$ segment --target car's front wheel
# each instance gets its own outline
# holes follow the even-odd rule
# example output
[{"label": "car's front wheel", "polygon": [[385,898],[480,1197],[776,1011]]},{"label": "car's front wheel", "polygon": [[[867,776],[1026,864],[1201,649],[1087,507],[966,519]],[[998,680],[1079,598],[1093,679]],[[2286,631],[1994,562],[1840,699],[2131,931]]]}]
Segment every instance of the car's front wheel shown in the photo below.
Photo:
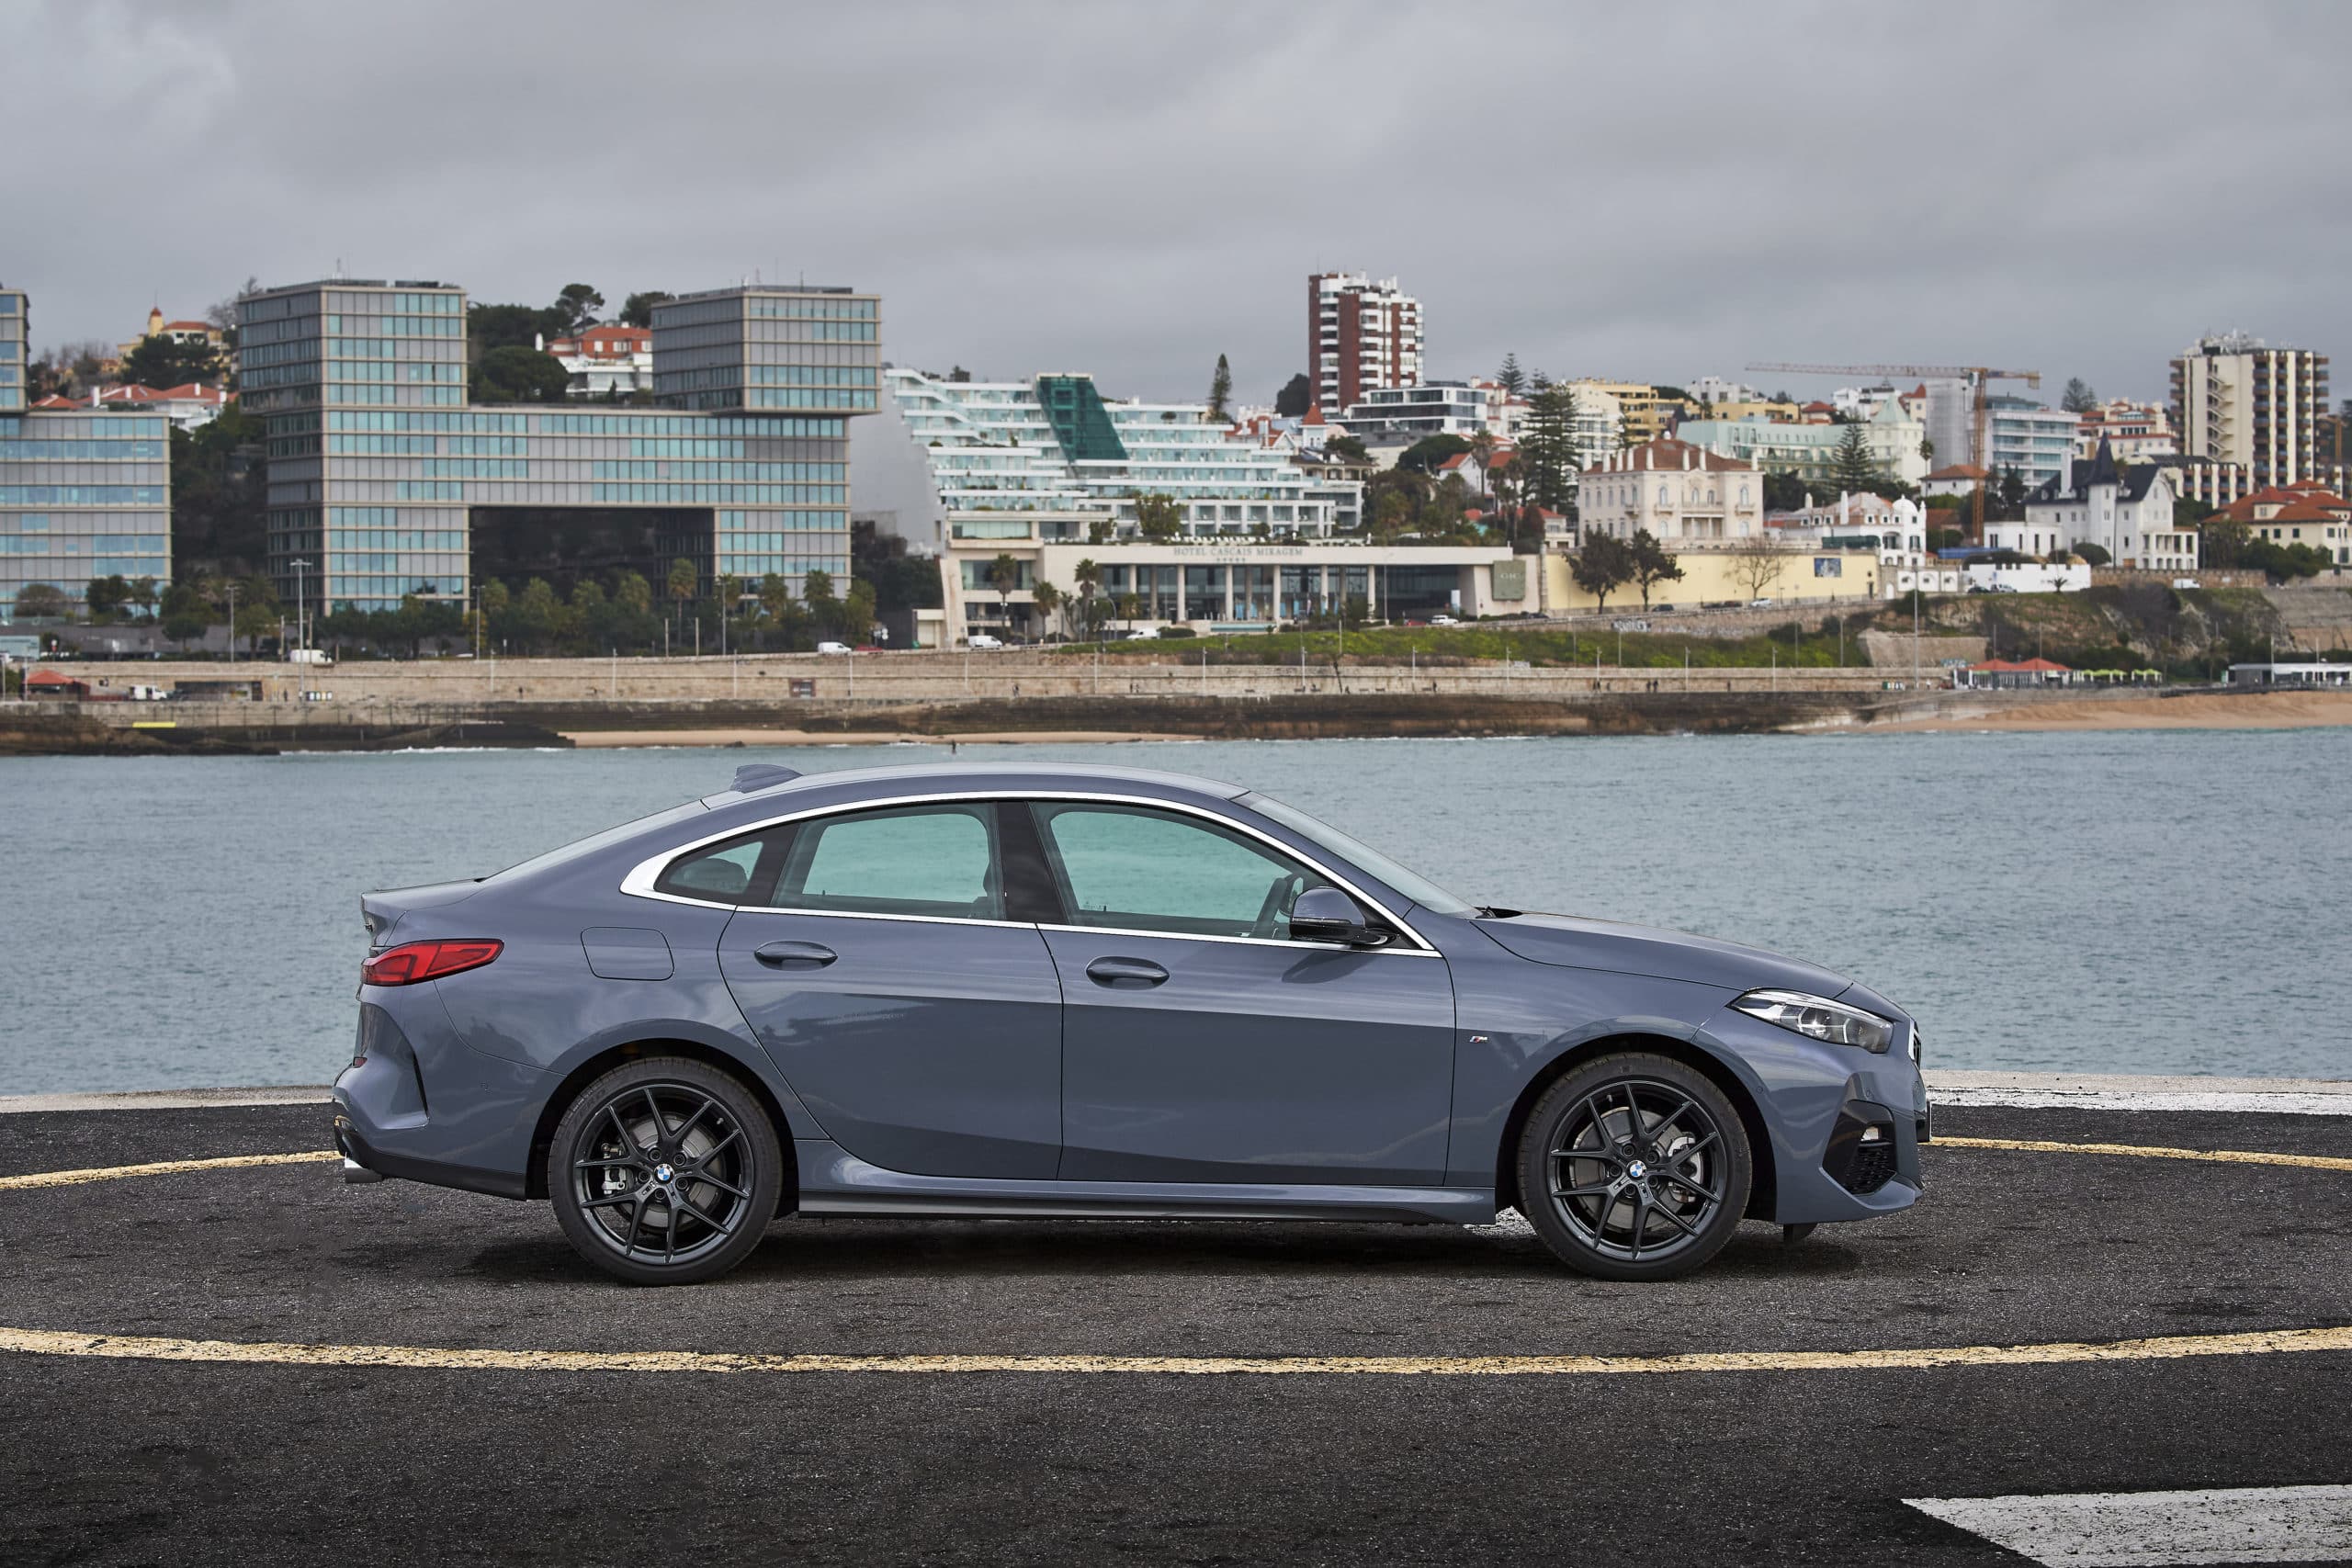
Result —
[{"label": "car's front wheel", "polygon": [[1730,1239],[1747,1206],[1752,1176],[1751,1154],[1744,1125],[1724,1092],[1704,1074],[1668,1056],[1631,1052],[1600,1056],[1566,1074],[1543,1095],[1526,1119],[1517,1156],[1521,1212],[1554,1253],[1577,1270],[1606,1280],[1644,1280],[1679,1277],[1702,1266]]},{"label": "car's front wheel", "polygon": [[776,1212],[783,1181],[781,1144],[763,1106],[743,1083],[721,1070],[690,1059],[656,1057],[628,1063],[591,1082],[560,1119],[548,1155],[547,1188],[566,1236],[584,1258],[624,1280],[650,1284],[685,1283],[712,1278],[736,1267],[758,1246],[768,1221]]}]

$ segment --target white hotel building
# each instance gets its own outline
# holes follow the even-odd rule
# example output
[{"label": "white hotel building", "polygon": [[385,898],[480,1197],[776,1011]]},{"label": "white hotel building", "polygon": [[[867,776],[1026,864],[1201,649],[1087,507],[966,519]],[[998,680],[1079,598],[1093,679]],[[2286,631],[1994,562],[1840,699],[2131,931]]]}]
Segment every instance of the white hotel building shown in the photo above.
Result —
[{"label": "white hotel building", "polygon": [[[972,631],[1032,638],[1060,627],[1035,609],[1035,589],[1041,581],[1077,599],[1076,563],[1090,558],[1102,568],[1101,596],[1135,595],[1138,613],[1119,626],[1191,625],[1199,631],[1257,631],[1361,597],[1374,615],[1423,614],[1481,604],[1490,591],[1482,570],[1510,554],[1501,547],[1375,547],[1342,537],[1362,524],[1362,485],[1312,472],[1278,447],[1234,435],[1202,405],[1124,402],[1102,399],[1088,375],[1050,374],[1017,382],[955,381],[894,367],[884,370],[883,425],[900,424],[904,443],[889,441],[887,428],[862,445],[855,483],[861,512],[942,561],[945,644],[958,647]],[[1143,541],[1136,519],[1137,493],[1166,495],[1178,504],[1184,532],[1177,540]],[[1013,584],[1001,590],[988,574],[1001,554],[1015,561]]]}]

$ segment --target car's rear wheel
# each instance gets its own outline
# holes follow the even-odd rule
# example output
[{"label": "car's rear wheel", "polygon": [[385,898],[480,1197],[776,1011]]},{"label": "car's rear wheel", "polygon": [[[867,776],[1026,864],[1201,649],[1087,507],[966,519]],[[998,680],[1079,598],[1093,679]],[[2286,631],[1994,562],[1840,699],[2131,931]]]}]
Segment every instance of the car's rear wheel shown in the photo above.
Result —
[{"label": "car's rear wheel", "polygon": [[1602,1279],[1639,1280],[1676,1278],[1702,1267],[1730,1239],[1747,1205],[1752,1176],[1751,1154],[1743,1122],[1723,1090],[1702,1073],[1669,1057],[1646,1053],[1621,1053],[1600,1057],[1565,1075],[1542,1096],[1526,1119],[1519,1149],[1518,1176],[1523,1214],[1555,1254],[1574,1269]]},{"label": "car's rear wheel", "polygon": [[731,1270],[756,1247],[777,1206],[783,1180],[781,1144],[758,1097],[731,1075],[695,1060],[658,1056],[627,1064],[590,1083],[560,1119],[548,1155],[547,1187],[566,1236],[584,1258],[622,1280],[647,1284],[687,1283]]}]

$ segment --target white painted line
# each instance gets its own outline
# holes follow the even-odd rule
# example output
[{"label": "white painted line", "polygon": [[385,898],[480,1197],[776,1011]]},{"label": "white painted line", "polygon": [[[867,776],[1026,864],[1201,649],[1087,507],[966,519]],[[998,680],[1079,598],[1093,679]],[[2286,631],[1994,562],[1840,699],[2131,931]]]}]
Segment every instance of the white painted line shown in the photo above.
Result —
[{"label": "white painted line", "polygon": [[2158,1092],[2061,1089],[1962,1089],[1930,1088],[1930,1101],[1938,1108],[1996,1107],[2152,1112],[2208,1111],[2218,1112],[2352,1116],[2352,1094],[2335,1092]]},{"label": "white painted line", "polygon": [[2352,1485],[2322,1485],[2217,1490],[1905,1499],[1911,1506],[2042,1564],[2081,1568],[2168,1568],[2172,1565],[2338,1561],[2352,1557]]},{"label": "white painted line", "polygon": [[2059,1092],[2315,1094],[2352,1095],[2352,1078],[2228,1077],[2183,1075],[2160,1076],[1961,1070],[1929,1067],[1924,1075],[1932,1095],[1947,1091],[1987,1089]]},{"label": "white painted line", "polygon": [[212,1108],[326,1104],[331,1095],[326,1086],[259,1087],[0,1096],[0,1114],[122,1110],[194,1110]]}]

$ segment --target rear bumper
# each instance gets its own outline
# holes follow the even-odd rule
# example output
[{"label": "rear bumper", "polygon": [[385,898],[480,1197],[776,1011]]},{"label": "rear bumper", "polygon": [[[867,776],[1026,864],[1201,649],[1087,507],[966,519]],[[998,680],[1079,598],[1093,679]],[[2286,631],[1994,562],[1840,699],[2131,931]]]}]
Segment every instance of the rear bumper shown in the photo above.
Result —
[{"label": "rear bumper", "polygon": [[334,1127],[334,1145],[344,1157],[344,1180],[348,1184],[391,1178],[519,1200],[527,1197],[525,1175],[471,1167],[406,1153],[372,1143],[353,1119],[348,1104],[338,1089]]}]

